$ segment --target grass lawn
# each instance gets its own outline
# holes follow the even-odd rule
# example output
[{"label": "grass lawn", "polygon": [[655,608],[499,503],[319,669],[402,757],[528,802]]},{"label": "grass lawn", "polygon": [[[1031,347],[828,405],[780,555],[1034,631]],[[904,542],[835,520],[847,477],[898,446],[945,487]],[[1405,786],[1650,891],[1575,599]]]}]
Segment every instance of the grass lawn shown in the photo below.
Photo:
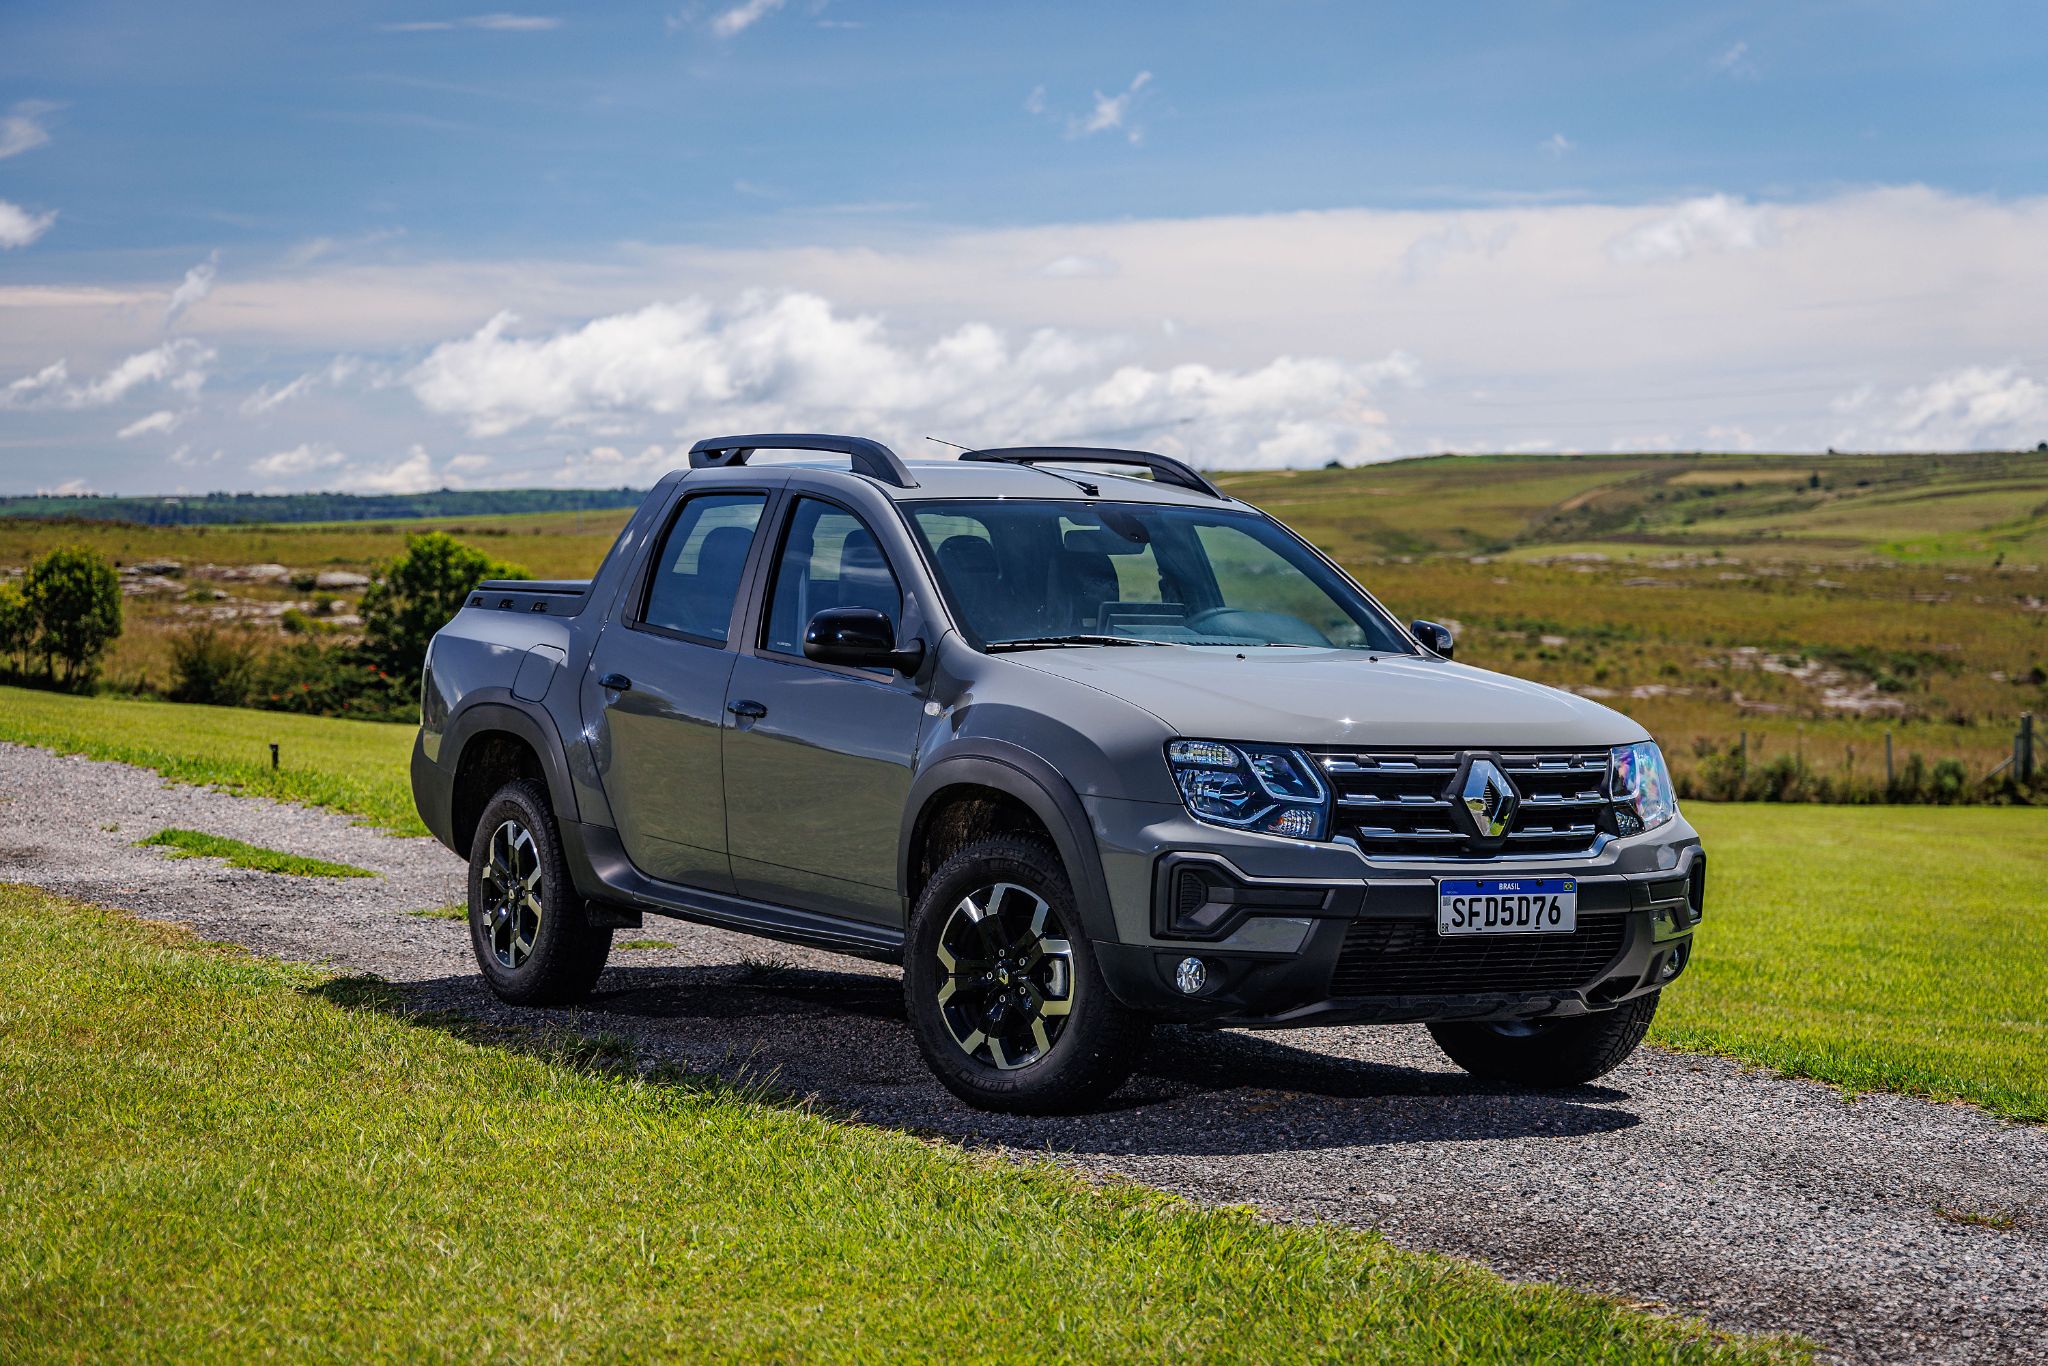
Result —
[{"label": "grass lawn", "polygon": [[2048,812],[2039,809],[1694,805],[1685,808],[1711,853],[1708,913],[1692,968],[1666,996],[1651,1037],[1666,1044],[1721,1053],[1850,1088],[1893,1090],[1972,1101],[2009,1116],[2048,1122],[2048,976],[2040,948],[2048,935]]},{"label": "grass lawn", "polygon": [[[397,834],[424,835],[410,791],[409,762],[414,726],[342,720],[285,713],[79,696],[0,686],[0,739],[148,767],[178,781],[208,784],[351,813]],[[279,768],[272,770],[268,744],[279,743]]]},{"label": "grass lawn", "polygon": [[371,878],[379,875],[369,869],[256,846],[225,837],[188,829],[167,828],[137,843],[141,846],[166,848],[172,858],[217,858],[225,861],[232,867],[273,872],[293,876],[339,878]]},{"label": "grass lawn", "polygon": [[991,1160],[887,1130],[843,1124],[686,1078],[641,1079],[606,1066],[603,1050],[498,1046],[377,1010],[380,987],[203,946],[179,930],[1,885],[0,892],[0,1290],[0,1360],[244,1360],[261,1357],[404,1358],[1033,1359],[1751,1361],[1796,1348],[1726,1339],[1589,1294],[1513,1285],[1468,1264],[1400,1251],[1373,1235],[1318,1225],[1278,1226],[1123,1184],[1092,1185],[1056,1167]]},{"label": "grass lawn", "polygon": [[[2048,810],[2004,808],[1842,807],[1689,803],[1685,810],[1706,838],[1713,861],[1709,913],[1694,966],[1666,998],[1652,1038],[1673,1046],[1713,1051],[1851,1088],[1893,1089],[1972,1101],[2011,1116],[2048,1121],[2048,980],[2038,948],[2048,931]],[[85,699],[0,687],[0,738],[141,763],[180,780],[214,782],[357,813],[388,829],[420,834],[406,773],[413,728],[161,703]],[[272,773],[265,743],[280,737],[285,767]]]}]

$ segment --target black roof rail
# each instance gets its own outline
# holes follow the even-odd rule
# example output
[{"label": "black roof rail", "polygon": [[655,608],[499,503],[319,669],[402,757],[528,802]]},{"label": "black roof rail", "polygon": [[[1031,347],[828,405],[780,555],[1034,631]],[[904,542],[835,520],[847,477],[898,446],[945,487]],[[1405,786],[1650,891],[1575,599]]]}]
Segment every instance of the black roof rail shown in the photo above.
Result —
[{"label": "black roof rail", "polygon": [[784,433],[724,436],[702,439],[689,450],[691,468],[716,468],[745,465],[756,449],[770,449],[830,452],[850,456],[853,471],[901,488],[915,488],[917,482],[904,462],[885,444],[866,438],[827,434]]},{"label": "black roof rail", "polygon": [[1109,448],[1054,446],[1028,446],[965,451],[959,458],[965,460],[1028,465],[1040,464],[1127,465],[1148,468],[1157,482],[1170,484],[1221,499],[1227,497],[1212,483],[1184,462],[1156,453]]}]

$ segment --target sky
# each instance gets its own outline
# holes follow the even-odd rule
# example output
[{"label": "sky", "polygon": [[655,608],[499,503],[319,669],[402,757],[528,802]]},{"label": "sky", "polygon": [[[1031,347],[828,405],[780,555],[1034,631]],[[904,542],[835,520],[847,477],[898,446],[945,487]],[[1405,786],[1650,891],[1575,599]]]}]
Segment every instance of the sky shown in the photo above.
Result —
[{"label": "sky", "polygon": [[2048,6],[2012,3],[1094,3],[675,0],[479,11],[459,3],[183,4],[10,0],[0,8],[0,493],[646,485],[705,434],[820,429],[878,436],[914,457],[957,443],[1144,445],[1214,469],[1351,464],[1443,451],[2031,449],[2048,431]]}]

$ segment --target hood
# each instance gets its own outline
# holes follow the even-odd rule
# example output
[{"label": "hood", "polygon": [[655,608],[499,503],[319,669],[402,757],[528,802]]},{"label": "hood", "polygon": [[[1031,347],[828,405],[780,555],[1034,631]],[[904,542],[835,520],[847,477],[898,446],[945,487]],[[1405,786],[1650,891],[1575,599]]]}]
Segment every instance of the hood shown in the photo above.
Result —
[{"label": "hood", "polygon": [[1408,748],[1602,747],[1648,739],[1641,725],[1607,707],[1561,690],[1448,661],[1337,650],[1283,648],[1113,647],[1055,648],[1007,656],[1026,667],[1092,687],[1152,713],[1183,736],[1309,745]]}]

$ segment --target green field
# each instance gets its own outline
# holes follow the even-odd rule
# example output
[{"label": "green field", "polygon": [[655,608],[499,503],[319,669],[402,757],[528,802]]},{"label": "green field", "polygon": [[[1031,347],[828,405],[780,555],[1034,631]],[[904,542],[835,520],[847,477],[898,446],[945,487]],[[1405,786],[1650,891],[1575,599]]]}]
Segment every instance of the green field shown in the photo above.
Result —
[{"label": "green field", "polygon": [[[411,798],[408,763],[415,728],[399,725],[115,698],[89,698],[0,686],[0,739],[151,768],[174,780],[221,787],[350,813],[397,834],[425,834]],[[268,744],[279,744],[278,767],[272,768]]]},{"label": "green field", "polygon": [[[1348,566],[1399,615],[1454,622],[1460,659],[1582,692],[1635,717],[1660,738],[1682,782],[1691,783],[1747,735],[1755,762],[1792,758],[1836,795],[1866,799],[1882,788],[1887,734],[1897,763],[1955,761],[1974,782],[2009,755],[2019,713],[2048,714],[2048,455],[2029,452],[1938,456],[1641,455],[1435,457],[1353,469],[1220,474],[1224,488],[1277,514]],[[274,526],[158,527],[0,518],[0,573],[64,542],[84,541],[122,564],[175,561],[180,571],[128,597],[129,628],[108,658],[106,681],[117,690],[164,691],[172,681],[171,639],[203,621],[233,621],[263,644],[286,640],[285,606],[296,605],[322,635],[347,640],[359,592],[308,587],[320,571],[366,572],[401,549],[406,533],[436,526],[545,578],[592,574],[627,513],[596,511]],[[298,583],[228,581],[207,566],[285,565]]]},{"label": "green field", "polygon": [[1795,1346],[1715,1338],[1700,1327],[1558,1287],[1513,1286],[1476,1266],[1398,1250],[1375,1235],[1321,1225],[1278,1225],[1124,1184],[1095,1185],[1049,1163],[1013,1164],[874,1127],[840,1123],[684,1076],[638,1074],[615,1045],[476,1037],[395,1016],[378,986],[198,945],[178,930],[0,885],[0,1287],[0,1361],[479,1359],[1362,1360],[1685,1362],[1802,1358]]},{"label": "green field", "polygon": [[[1976,1102],[2009,1116],[2048,1121],[2048,983],[2037,948],[2048,932],[2048,812],[2037,808],[1835,807],[1690,803],[1685,810],[1707,839],[1713,865],[1710,912],[1694,965],[1666,1002],[1652,1037],[1677,1046],[1716,1052],[1849,1088],[1893,1089]],[[0,689],[0,738],[135,762],[186,781],[211,781],[351,812],[400,833],[419,833],[405,770],[411,727]],[[265,742],[283,735],[286,766],[271,772]]]},{"label": "green field", "polygon": [[2048,813],[2037,809],[1879,808],[1691,804],[1686,810],[1710,852],[1709,909],[1691,969],[1666,996],[1650,1037],[1668,1045],[1714,1052],[1854,1090],[1887,1090],[1971,1101],[2014,1118],[2048,1123],[2048,976],[2040,947],[2048,937]]}]

